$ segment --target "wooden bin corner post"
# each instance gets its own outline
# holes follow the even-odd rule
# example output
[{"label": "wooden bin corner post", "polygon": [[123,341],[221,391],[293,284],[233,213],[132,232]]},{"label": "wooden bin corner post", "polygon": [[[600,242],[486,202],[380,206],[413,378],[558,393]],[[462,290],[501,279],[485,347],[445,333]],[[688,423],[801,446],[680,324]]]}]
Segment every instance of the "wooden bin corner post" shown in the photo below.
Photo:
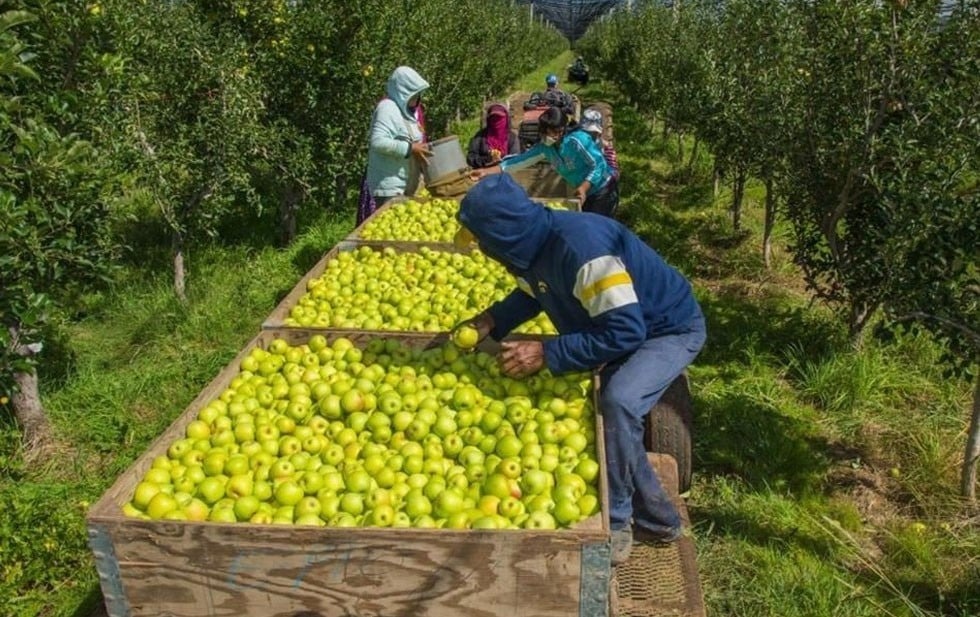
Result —
[{"label": "wooden bin corner post", "polygon": [[[90,510],[86,523],[110,617],[133,617],[165,614],[174,617],[296,615],[304,611],[324,617],[391,615],[526,617],[550,615],[605,616],[610,576],[606,476],[601,438],[597,440],[602,510],[593,524],[558,530],[463,530],[445,529],[339,528],[136,519],[121,512],[143,475],[207,404],[227,388],[239,372],[240,363],[257,345],[266,348],[276,338],[297,346],[317,332],[334,341],[338,333],[293,329],[263,331],[231,361],[157,440],[116,481]],[[388,335],[415,347],[444,343],[445,335],[399,335]],[[349,333],[348,338],[363,347],[373,334]],[[597,435],[601,435],[601,419],[596,413]]]}]

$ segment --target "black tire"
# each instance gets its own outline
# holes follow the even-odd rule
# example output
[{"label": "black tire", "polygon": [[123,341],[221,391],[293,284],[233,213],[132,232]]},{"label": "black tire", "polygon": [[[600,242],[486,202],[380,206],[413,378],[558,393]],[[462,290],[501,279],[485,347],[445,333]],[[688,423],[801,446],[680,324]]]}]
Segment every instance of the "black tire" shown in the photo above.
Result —
[{"label": "black tire", "polygon": [[674,381],[648,415],[645,434],[645,446],[650,452],[667,454],[673,456],[677,463],[679,492],[683,493],[690,489],[692,474],[692,445],[693,403],[691,398],[686,374],[682,373]]}]

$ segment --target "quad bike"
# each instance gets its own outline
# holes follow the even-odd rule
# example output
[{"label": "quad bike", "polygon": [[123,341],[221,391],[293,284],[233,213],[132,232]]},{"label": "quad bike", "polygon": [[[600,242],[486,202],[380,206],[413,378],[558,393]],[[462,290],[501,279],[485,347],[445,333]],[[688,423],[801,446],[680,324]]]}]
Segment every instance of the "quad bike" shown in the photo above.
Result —
[{"label": "quad bike", "polygon": [[581,63],[576,63],[569,66],[567,76],[568,83],[576,83],[584,86],[588,84],[589,80],[589,71],[587,66]]}]

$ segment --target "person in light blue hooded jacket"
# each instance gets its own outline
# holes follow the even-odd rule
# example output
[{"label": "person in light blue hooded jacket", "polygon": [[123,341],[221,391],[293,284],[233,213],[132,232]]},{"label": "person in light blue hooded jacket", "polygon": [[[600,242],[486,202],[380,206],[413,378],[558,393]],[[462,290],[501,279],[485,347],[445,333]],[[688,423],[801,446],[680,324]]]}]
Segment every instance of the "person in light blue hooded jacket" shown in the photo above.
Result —
[{"label": "person in light blue hooded jacket", "polygon": [[367,185],[378,206],[394,196],[415,194],[422,167],[426,162],[429,151],[423,140],[424,135],[415,112],[421,101],[421,93],[429,87],[429,83],[410,67],[400,66],[394,70],[388,80],[386,88],[387,96],[377,104],[372,117],[369,135]]}]

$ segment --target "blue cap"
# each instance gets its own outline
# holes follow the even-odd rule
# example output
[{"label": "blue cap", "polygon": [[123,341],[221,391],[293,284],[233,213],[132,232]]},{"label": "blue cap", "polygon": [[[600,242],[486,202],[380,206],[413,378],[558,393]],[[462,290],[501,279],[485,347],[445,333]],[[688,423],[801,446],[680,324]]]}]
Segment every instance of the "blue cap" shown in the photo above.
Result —
[{"label": "blue cap", "polygon": [[552,73],[547,75],[546,80],[546,84],[550,86],[558,85],[558,76]]}]

